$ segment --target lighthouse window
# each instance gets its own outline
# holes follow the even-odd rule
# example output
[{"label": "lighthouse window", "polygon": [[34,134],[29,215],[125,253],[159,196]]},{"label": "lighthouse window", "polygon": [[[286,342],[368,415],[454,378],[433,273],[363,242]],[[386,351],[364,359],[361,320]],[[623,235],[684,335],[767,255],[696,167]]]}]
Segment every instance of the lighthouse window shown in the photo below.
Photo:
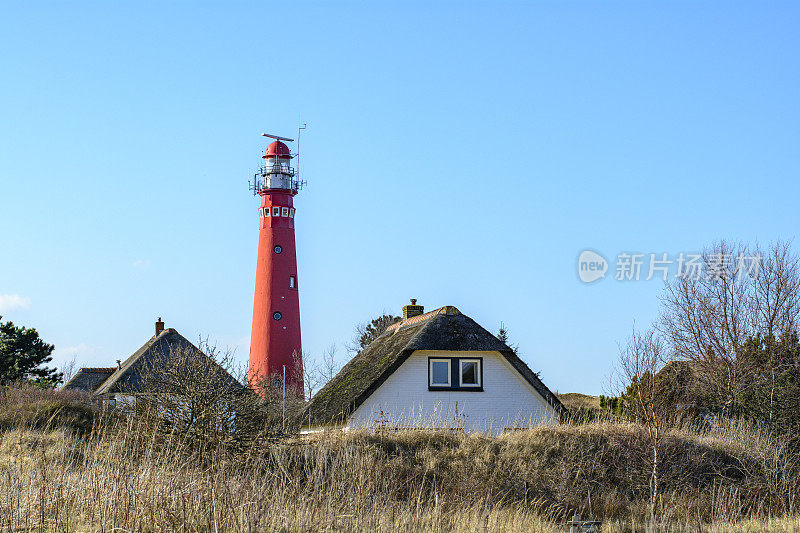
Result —
[{"label": "lighthouse window", "polygon": [[273,313],[273,319],[277,321],[281,320],[282,316],[283,315],[279,312],[277,311]]},{"label": "lighthouse window", "polygon": [[273,249],[274,251],[274,253],[278,254],[282,253],[282,247],[279,245],[275,245]]},{"label": "lighthouse window", "polygon": [[272,210],[272,216],[279,216],[280,214],[280,207],[273,207]]},{"label": "lighthouse window", "polygon": [[289,288],[293,289],[296,288],[296,277],[294,276],[290,276],[289,281]]},{"label": "lighthouse window", "polygon": [[282,207],[282,211],[281,216],[287,217],[289,214],[289,208],[287,207]]},{"label": "lighthouse window", "polygon": [[270,215],[270,213],[269,208],[263,208],[262,211],[264,217],[269,217]]},{"label": "lighthouse window", "polygon": [[290,208],[289,212],[289,216],[290,218],[294,218],[295,210],[294,208]]}]

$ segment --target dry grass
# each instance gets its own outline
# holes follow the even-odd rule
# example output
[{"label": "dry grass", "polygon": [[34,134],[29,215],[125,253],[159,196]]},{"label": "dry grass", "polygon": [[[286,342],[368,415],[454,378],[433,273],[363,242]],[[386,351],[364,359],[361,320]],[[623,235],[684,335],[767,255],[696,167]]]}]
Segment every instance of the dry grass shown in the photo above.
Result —
[{"label": "dry grass", "polygon": [[564,521],[576,510],[584,517],[604,519],[603,531],[793,531],[799,527],[793,506],[792,459],[769,435],[742,424],[726,424],[704,432],[688,427],[670,430],[661,450],[668,466],[663,473],[657,525],[647,522],[647,442],[640,426],[608,422],[544,427],[511,433],[498,438],[433,431],[323,433],[306,438],[260,440],[245,452],[196,442],[182,432],[153,431],[152,419],[136,416],[115,419],[94,416],[94,430],[87,434],[74,431],[71,418],[52,418],[49,427],[17,427],[0,433],[0,529],[19,531],[279,531],[564,531]]},{"label": "dry grass", "polygon": [[0,387],[0,431],[22,426],[30,428],[68,427],[77,432],[87,432],[91,430],[96,411],[89,405],[87,395],[76,391],[63,392],[46,389],[30,385],[14,385],[16,386]]},{"label": "dry grass", "polygon": [[600,397],[578,393],[562,393],[558,395],[559,399],[566,408],[572,411],[576,411],[580,409],[600,411]]},{"label": "dry grass", "polygon": [[490,505],[479,498],[454,512],[452,506],[422,484],[417,488],[408,487],[408,497],[400,500],[393,497],[397,488],[393,479],[375,475],[377,457],[335,437],[330,445],[290,443],[280,445],[248,458],[247,464],[237,464],[220,455],[210,462],[186,455],[186,447],[179,441],[155,443],[135,432],[141,428],[131,425],[126,433],[107,438],[82,440],[62,432],[11,431],[4,434],[0,446],[0,526],[12,530],[79,531],[103,531],[115,528],[130,531],[362,531],[386,530],[415,531],[441,530],[448,531],[504,530],[509,531],[553,531],[553,525],[528,508]]}]

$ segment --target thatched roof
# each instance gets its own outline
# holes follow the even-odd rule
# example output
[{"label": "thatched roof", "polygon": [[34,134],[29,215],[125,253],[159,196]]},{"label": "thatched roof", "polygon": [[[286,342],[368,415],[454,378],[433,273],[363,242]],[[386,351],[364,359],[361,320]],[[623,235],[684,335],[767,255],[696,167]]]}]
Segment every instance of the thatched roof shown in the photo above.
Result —
[{"label": "thatched roof", "polygon": [[132,355],[120,364],[120,368],[106,379],[96,391],[96,395],[105,395],[124,392],[129,393],[139,392],[143,384],[144,373],[153,368],[157,368],[167,362],[172,357],[184,357],[188,356],[208,359],[213,362],[213,366],[219,370],[221,376],[232,384],[239,385],[236,380],[208,356],[172,328],[167,328],[149,340]]},{"label": "thatched roof", "polygon": [[560,415],[564,410],[559,400],[515,353],[512,349],[455,307],[447,306],[431,312],[410,318],[394,324],[360,352],[327,384],[314,396],[304,410],[304,423],[315,425],[343,422],[416,350],[462,351],[495,351],[500,353]]},{"label": "thatched roof", "polygon": [[117,370],[117,367],[83,367],[62,387],[62,390],[80,390],[92,393]]}]

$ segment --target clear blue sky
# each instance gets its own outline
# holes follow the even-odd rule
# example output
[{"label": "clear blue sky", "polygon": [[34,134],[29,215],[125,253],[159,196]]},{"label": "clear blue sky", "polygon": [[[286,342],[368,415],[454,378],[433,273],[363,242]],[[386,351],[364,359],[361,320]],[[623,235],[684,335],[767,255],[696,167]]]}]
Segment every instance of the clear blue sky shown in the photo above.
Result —
[{"label": "clear blue sky", "polygon": [[0,20],[0,229],[0,315],[36,329],[57,348],[59,364],[75,355],[80,365],[107,365],[134,352],[150,335],[157,315],[192,341],[201,336],[248,356],[257,238],[257,201],[247,189],[247,179],[265,145],[261,131],[294,136],[299,112],[308,124],[301,146],[307,187],[295,201],[304,349],[315,355],[335,341],[341,359],[355,324],[384,311],[396,312],[413,296],[429,309],[452,304],[494,332],[503,320],[528,363],[553,390],[603,393],[621,342],[634,324],[647,324],[656,316],[660,281],[580,283],[575,270],[579,251],[590,247],[610,259],[624,251],[671,254],[696,251],[722,237],[754,242],[793,238],[799,221],[800,115],[799,7],[793,3],[577,2],[502,3],[92,2],[4,3]]}]

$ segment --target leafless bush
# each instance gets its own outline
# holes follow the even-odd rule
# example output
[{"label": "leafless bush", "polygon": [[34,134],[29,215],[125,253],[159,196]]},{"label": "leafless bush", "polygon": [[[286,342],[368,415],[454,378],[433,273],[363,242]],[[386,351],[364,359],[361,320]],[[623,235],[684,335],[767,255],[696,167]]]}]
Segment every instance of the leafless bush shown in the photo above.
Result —
[{"label": "leafless bush", "polygon": [[649,455],[650,471],[650,519],[655,520],[656,503],[659,492],[660,459],[659,452],[671,410],[663,401],[664,396],[660,388],[659,371],[665,362],[666,346],[654,330],[650,329],[640,333],[634,329],[625,346],[621,347],[619,361],[622,373],[624,398],[629,402],[629,415],[643,426],[647,433],[650,451]]},{"label": "leafless bush", "polygon": [[134,400],[127,407],[131,416],[148,421],[152,428],[163,435],[181,434],[181,438],[203,449],[217,448],[235,452],[250,448],[256,443],[296,430],[299,410],[302,406],[302,399],[290,391],[284,402],[282,387],[274,387],[269,376],[261,383],[244,385],[239,379],[244,378],[244,371],[235,368],[231,352],[219,352],[215,347],[201,342],[201,353],[190,345],[172,348],[168,353],[146,362],[140,372],[140,378],[132,383],[131,389],[125,394]]},{"label": "leafless bush", "polygon": [[[668,342],[676,358],[690,362],[704,389],[723,415],[740,415],[743,393],[749,387],[758,368],[751,359],[740,356],[748,339],[757,338],[778,340],[797,331],[800,308],[800,266],[788,243],[778,242],[766,248],[722,241],[702,253],[702,265],[707,275],[689,275],[676,278],[666,286],[662,299],[662,309],[658,325],[660,331]],[[758,262],[755,271],[743,264],[742,257]],[[774,342],[766,344],[769,351]],[[775,357],[767,357],[774,364]]]},{"label": "leafless bush", "polygon": [[62,383],[67,383],[74,376],[77,371],[77,356],[73,356],[69,361],[65,362],[60,369],[60,373],[62,374]]}]

